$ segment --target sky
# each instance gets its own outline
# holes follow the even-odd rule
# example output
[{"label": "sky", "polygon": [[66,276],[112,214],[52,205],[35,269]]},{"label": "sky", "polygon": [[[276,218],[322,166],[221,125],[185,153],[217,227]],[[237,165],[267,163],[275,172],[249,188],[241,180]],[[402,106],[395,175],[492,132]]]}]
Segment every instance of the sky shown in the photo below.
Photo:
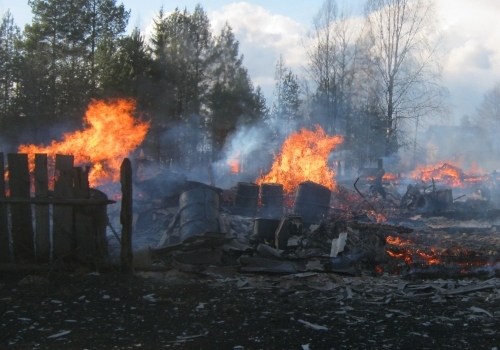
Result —
[{"label": "sky", "polygon": [[[131,11],[129,31],[136,25],[146,34],[151,26],[151,22],[162,5],[166,13],[178,7],[192,12],[197,3],[201,3],[212,23],[214,33],[218,33],[226,21],[231,25],[236,37],[240,43],[240,53],[244,55],[244,65],[248,70],[254,84],[261,86],[269,103],[272,102],[273,81],[275,64],[281,54],[284,58],[285,63],[300,75],[307,61],[302,42],[311,28],[313,17],[321,7],[323,0],[254,0],[242,1],[220,0],[179,1],[157,0],[116,0]],[[444,68],[442,84],[448,88],[451,114],[450,122],[457,123],[465,115],[473,115],[485,94],[500,78],[500,0],[435,0],[438,22],[444,38],[442,64]],[[22,27],[31,21],[31,12],[27,0],[0,0],[0,14],[10,9],[18,26]],[[363,7],[364,0],[342,0],[352,15],[361,15]]]}]

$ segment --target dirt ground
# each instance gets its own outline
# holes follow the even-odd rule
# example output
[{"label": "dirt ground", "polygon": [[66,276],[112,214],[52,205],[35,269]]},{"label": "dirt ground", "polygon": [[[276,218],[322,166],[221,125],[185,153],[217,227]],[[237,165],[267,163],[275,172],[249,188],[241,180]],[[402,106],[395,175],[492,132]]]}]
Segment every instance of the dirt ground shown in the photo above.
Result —
[{"label": "dirt ground", "polygon": [[398,276],[373,276],[351,277],[322,273],[287,275],[253,275],[203,276],[175,271],[159,272],[138,272],[132,276],[124,276],[114,270],[98,273],[83,268],[70,273],[53,271],[13,273],[2,272],[0,279],[0,349],[156,349],[167,348],[190,349],[500,349],[500,282],[499,278],[476,280],[406,280]]}]

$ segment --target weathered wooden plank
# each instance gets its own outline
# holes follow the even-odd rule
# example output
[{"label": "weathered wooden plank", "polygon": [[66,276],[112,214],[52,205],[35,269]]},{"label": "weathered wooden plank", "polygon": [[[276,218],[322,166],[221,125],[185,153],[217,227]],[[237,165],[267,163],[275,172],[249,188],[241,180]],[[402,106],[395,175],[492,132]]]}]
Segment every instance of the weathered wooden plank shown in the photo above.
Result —
[{"label": "weathered wooden plank", "polygon": [[121,248],[121,265],[123,273],[133,273],[132,233],[133,210],[132,189],[132,171],[130,159],[125,158],[121,164],[120,173],[121,179],[120,177],[122,196],[122,202],[120,214],[120,221],[122,225]]},{"label": "weathered wooden plank", "polygon": [[73,171],[74,194],[74,198],[79,198],[88,199],[90,196],[90,189],[88,177],[90,169],[90,166],[86,166],[84,170],[80,167],[75,167]]},{"label": "weathered wooden plank", "polygon": [[[50,230],[49,209],[49,205],[35,205],[35,213],[36,257],[37,261],[45,262],[50,260]],[[46,154],[45,154],[36,154],[35,157],[34,183],[35,187],[35,198],[47,198],[49,193],[48,188],[47,156]]]},{"label": "weathered wooden plank", "polygon": [[[91,213],[92,207],[74,207],[74,227],[76,239],[76,253],[78,258],[82,261],[92,261],[96,253],[95,250],[96,243],[93,231],[93,225]],[[75,167],[73,171],[74,195],[75,198],[84,199],[88,199],[90,195],[89,190],[89,183],[88,179],[89,167],[86,167],[85,171],[80,167]]]},{"label": "weathered wooden plank", "polygon": [[[75,246],[75,236],[73,230],[73,207],[69,206],[54,205],[53,212],[53,259],[62,259],[71,257]],[[56,155],[55,168],[57,178],[54,185],[54,198],[73,198],[73,172],[74,156],[68,155]]]},{"label": "weathered wooden plank", "polygon": [[[18,262],[30,260],[34,260],[35,256],[34,243],[34,234],[32,220],[31,205],[27,204],[11,204],[12,231],[12,235],[14,259]],[[20,154],[8,153],[9,181],[10,194],[17,197],[26,198],[30,198],[30,179],[27,154]]]},{"label": "weathered wooden plank", "polygon": [[[7,209],[7,204],[0,204],[0,262],[10,262],[9,236],[8,224]],[[0,199],[6,197],[4,174],[5,176],[4,158],[4,154],[0,152]]]}]

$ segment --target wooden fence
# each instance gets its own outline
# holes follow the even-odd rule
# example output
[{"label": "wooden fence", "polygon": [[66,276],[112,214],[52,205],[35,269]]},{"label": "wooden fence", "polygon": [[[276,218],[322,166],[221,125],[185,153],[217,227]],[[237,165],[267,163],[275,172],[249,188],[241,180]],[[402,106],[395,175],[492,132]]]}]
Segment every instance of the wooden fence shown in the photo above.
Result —
[{"label": "wooden fence", "polygon": [[34,173],[30,174],[27,154],[8,153],[8,187],[5,181],[4,153],[0,153],[0,262],[6,263],[10,262],[19,263],[48,262],[63,259],[77,259],[81,261],[95,261],[107,257],[107,246],[106,229],[108,224],[107,205],[117,202],[108,199],[104,193],[89,188],[88,176],[89,168],[74,167],[74,157],[70,155],[57,155],[55,159],[55,169],[56,177],[53,190],[49,190],[47,154],[35,154]]}]

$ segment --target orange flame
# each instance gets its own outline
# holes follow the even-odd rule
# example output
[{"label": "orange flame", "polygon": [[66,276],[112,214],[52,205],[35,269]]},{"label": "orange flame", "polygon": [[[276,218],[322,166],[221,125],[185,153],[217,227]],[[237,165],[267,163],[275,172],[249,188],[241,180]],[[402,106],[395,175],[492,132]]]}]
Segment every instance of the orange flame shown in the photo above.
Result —
[{"label": "orange flame", "polygon": [[429,182],[433,180],[437,181],[441,181],[452,187],[466,187],[468,183],[474,183],[488,180],[490,176],[481,174],[483,172],[473,163],[471,172],[464,172],[460,169],[460,165],[449,161],[440,164],[425,166],[420,165],[410,174],[410,178],[420,180],[425,182]]},{"label": "orange flame", "polygon": [[230,168],[231,173],[235,174],[240,172],[240,162],[239,157],[240,159],[240,153],[238,152],[235,157],[227,160],[227,164],[231,167]]},{"label": "orange flame", "polygon": [[56,154],[75,155],[75,166],[79,166],[91,164],[92,168],[89,175],[89,186],[97,186],[118,181],[120,176],[120,168],[123,158],[127,157],[134,149],[142,143],[149,129],[149,123],[136,121],[133,116],[135,109],[135,101],[130,99],[115,99],[108,102],[104,101],[92,100],[88,107],[83,121],[88,125],[85,129],[71,133],[64,134],[62,142],[52,141],[49,146],[28,144],[20,145],[18,149],[18,153],[27,153],[30,160],[30,167],[33,168],[34,153],[46,153],[52,164]]},{"label": "orange flame", "polygon": [[344,140],[341,136],[328,136],[320,126],[316,126],[316,131],[311,131],[304,128],[299,131],[292,134],[285,141],[281,149],[280,153],[276,156],[270,172],[257,180],[256,184],[269,183],[278,183],[283,184],[283,189],[286,194],[295,191],[299,184],[308,180],[322,185],[332,190],[336,189],[335,176],[335,172],[328,167],[328,157],[331,151]]}]

